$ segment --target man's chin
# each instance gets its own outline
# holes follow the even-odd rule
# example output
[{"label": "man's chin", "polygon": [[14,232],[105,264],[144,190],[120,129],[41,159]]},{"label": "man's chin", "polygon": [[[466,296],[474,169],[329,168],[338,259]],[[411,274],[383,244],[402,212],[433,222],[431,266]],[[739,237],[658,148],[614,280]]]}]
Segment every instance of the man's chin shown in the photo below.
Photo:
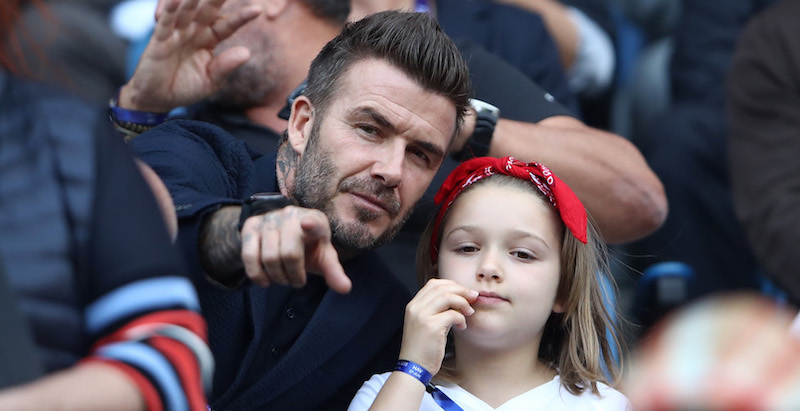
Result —
[{"label": "man's chin", "polygon": [[377,246],[378,237],[365,225],[361,223],[350,223],[338,224],[332,223],[332,242],[339,248],[345,249],[356,252],[371,250]]},{"label": "man's chin", "polygon": [[332,223],[332,242],[341,255],[352,255],[367,251],[372,250],[390,241],[396,234],[398,230],[392,230],[384,227],[376,229],[368,224],[360,222],[349,222],[351,223],[340,224]]},{"label": "man's chin", "polygon": [[342,258],[374,249],[391,241],[396,235],[407,220],[411,213],[406,213],[399,222],[386,213],[376,216],[367,216],[365,212],[356,208],[356,214],[352,215],[336,213],[336,217],[331,218],[331,213],[326,212],[331,223],[333,243]]}]

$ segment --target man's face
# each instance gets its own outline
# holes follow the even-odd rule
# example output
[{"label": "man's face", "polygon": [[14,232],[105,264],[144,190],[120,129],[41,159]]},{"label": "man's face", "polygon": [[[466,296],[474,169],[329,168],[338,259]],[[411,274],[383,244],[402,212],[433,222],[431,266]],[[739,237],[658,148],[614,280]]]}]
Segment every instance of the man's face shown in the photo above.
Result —
[{"label": "man's face", "polygon": [[[213,99],[227,105],[243,108],[247,108],[262,104],[267,97],[277,89],[282,75],[280,71],[282,66],[279,62],[283,60],[283,56],[279,55],[279,49],[275,47],[270,24],[267,18],[262,15],[243,26],[227,39],[220,43],[215,51],[217,54],[225,50],[238,46],[246,46],[250,51],[251,55],[247,62],[233,71],[228,77],[223,88],[214,95]],[[251,0],[239,0],[235,1],[227,1],[222,10],[232,13],[241,8],[258,3]]]},{"label": "man's face", "polygon": [[290,124],[289,136],[291,145],[301,154],[294,184],[294,196],[302,206],[321,209],[331,221],[335,244],[343,251],[359,251],[375,247],[389,240],[396,234],[431,181],[445,156],[456,122],[456,106],[445,97],[425,90],[395,67],[379,59],[368,59],[353,64],[340,79],[340,89],[322,118],[311,113],[310,103],[305,105],[306,121],[296,128]]}]

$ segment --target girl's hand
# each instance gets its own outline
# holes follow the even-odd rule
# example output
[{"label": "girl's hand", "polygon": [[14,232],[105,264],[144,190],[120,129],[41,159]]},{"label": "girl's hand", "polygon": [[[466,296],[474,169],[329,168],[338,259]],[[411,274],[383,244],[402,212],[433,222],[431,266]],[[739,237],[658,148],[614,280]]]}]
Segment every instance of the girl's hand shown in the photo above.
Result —
[{"label": "girl's hand", "polygon": [[474,309],[469,305],[477,299],[479,293],[460,285],[451,280],[437,279],[430,279],[407,305],[405,313],[405,318],[400,358],[417,363],[434,375],[439,371],[444,356],[447,334],[452,326],[466,329],[466,316],[473,315]]}]

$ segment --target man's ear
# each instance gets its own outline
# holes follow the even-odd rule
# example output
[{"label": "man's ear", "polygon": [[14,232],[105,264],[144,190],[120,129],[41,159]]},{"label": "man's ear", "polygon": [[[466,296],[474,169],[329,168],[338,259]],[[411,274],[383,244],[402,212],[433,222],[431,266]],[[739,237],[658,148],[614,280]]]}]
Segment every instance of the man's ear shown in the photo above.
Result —
[{"label": "man's ear", "polygon": [[314,119],[314,114],[313,107],[309,99],[305,95],[300,95],[294,101],[291,108],[291,113],[288,122],[288,142],[299,155],[302,155],[309,140]]}]

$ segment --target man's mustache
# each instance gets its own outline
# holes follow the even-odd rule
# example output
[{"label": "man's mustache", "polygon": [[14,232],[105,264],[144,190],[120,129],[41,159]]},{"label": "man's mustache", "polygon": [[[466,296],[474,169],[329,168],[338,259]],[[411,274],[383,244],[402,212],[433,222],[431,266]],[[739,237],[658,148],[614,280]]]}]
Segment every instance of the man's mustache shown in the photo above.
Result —
[{"label": "man's mustache", "polygon": [[374,178],[351,177],[342,181],[340,185],[339,190],[343,192],[349,192],[374,197],[382,203],[392,217],[397,216],[401,208],[401,203],[393,188],[387,187]]}]

